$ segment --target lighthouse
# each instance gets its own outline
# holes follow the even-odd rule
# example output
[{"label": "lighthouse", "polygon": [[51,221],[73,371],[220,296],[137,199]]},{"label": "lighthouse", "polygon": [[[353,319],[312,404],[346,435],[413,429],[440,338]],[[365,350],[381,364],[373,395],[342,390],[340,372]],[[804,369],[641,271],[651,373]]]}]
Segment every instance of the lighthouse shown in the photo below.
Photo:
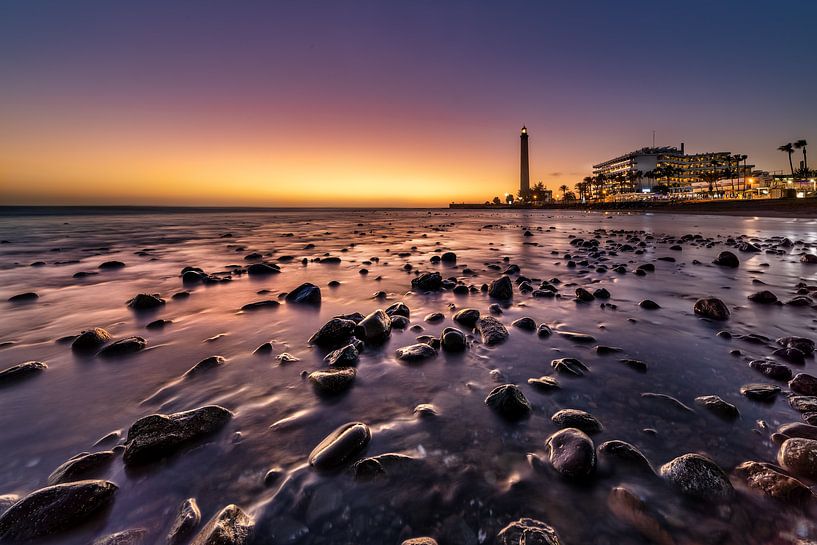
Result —
[{"label": "lighthouse", "polygon": [[524,125],[521,130],[520,138],[521,142],[520,169],[520,196],[523,201],[527,201],[530,200],[530,186],[529,169],[528,146],[528,133],[526,128]]}]

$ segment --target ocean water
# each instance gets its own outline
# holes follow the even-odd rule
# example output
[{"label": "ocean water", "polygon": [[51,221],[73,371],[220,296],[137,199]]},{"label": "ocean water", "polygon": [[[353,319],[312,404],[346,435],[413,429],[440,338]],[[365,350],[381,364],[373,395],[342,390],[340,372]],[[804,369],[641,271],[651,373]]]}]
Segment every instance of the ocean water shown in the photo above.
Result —
[{"label": "ocean water", "polygon": [[[813,507],[788,506],[749,489],[733,476],[737,496],[720,506],[684,497],[658,477],[600,464],[593,476],[579,483],[565,478],[549,467],[545,442],[558,428],[549,417],[566,407],[591,412],[604,426],[592,439],[596,445],[618,438],[638,446],[655,468],[684,453],[705,453],[728,473],[744,460],[774,462],[778,447],[770,438],[780,425],[801,420],[786,400],[787,388],[750,368],[747,361],[772,356],[775,338],[790,335],[817,338],[814,308],[751,303],[747,295],[768,288],[785,302],[795,296],[798,283],[816,284],[817,266],[800,263],[800,252],[815,252],[817,225],[815,220],[537,211],[358,210],[74,211],[61,210],[47,215],[0,215],[0,368],[35,359],[49,365],[40,375],[0,389],[0,494],[26,494],[43,487],[51,471],[76,454],[112,447],[94,445],[98,439],[152,413],[171,413],[216,403],[236,413],[227,427],[159,461],[132,470],[119,457],[94,475],[119,485],[112,507],[74,530],[56,535],[46,542],[80,544],[122,529],[144,528],[147,543],[162,543],[183,499],[196,498],[205,521],[231,502],[255,517],[254,543],[394,543],[425,534],[444,544],[494,543],[499,529],[519,517],[537,518],[555,528],[565,545],[653,543],[642,530],[611,512],[609,495],[614,486],[625,486],[644,500],[651,516],[676,543],[794,543],[797,536],[817,539]],[[362,350],[353,387],[339,396],[318,396],[303,374],[325,368],[326,351],[308,344],[309,337],[332,316],[357,312],[365,314],[399,301],[409,305],[413,330],[394,331],[385,343]],[[436,271],[477,288],[498,278],[510,263],[534,284],[556,278],[559,298],[535,298],[517,289],[498,317],[511,331],[506,343],[489,347],[450,318],[457,309],[471,307],[486,315],[493,300],[478,289],[467,295],[412,292],[416,271]],[[308,465],[310,451],[337,427],[356,420],[369,425],[373,437],[362,457],[396,452],[416,459],[374,480],[355,480],[348,467],[327,474]],[[137,335],[147,339],[147,348],[133,355],[110,359],[75,354],[65,339],[91,327],[103,327],[116,339]],[[469,334],[469,350],[408,365],[396,359],[394,351],[453,325]],[[496,415],[483,400],[500,382],[517,383],[534,409],[529,418],[512,423]],[[288,292],[305,281],[321,287],[320,306],[281,305],[248,313],[241,306]],[[693,303],[702,296],[719,296],[732,310],[731,320],[716,323],[694,316]],[[726,422],[694,403],[695,397],[714,394],[737,406],[741,417]],[[740,386],[756,381],[784,388],[774,403],[758,403],[740,395]],[[210,285],[184,286],[179,273],[187,265],[233,280]],[[576,357],[591,369],[583,378],[557,375],[549,362],[562,357]],[[153,312],[134,312],[125,302],[139,293],[158,294],[168,302]],[[254,251],[282,272],[261,278],[240,274]],[[609,289],[611,306],[573,301],[576,287]],[[556,332],[547,339],[511,326],[521,316],[549,325]],[[227,363],[190,379],[179,378],[201,359],[220,354]],[[526,381],[544,375],[558,376],[561,389],[543,394]],[[739,255],[741,267],[729,270],[710,263],[726,248]],[[594,256],[570,244],[571,238],[597,239],[604,253]],[[728,239],[754,240],[765,252],[744,254],[729,246]],[[687,413],[642,393],[668,394],[695,410]],[[579,345],[558,332],[585,332],[597,340]],[[641,359],[649,368],[642,374],[620,363],[621,358]],[[37,292],[36,302],[12,303],[5,299],[23,292]],[[456,265],[429,262],[443,251],[456,252]],[[437,416],[418,417],[413,408],[422,403],[434,405]],[[781,241],[777,236],[801,243],[778,253],[766,253]],[[814,359],[791,366],[794,372],[814,373]],[[99,270],[98,265],[114,259],[127,264],[119,270]],[[642,263],[655,263],[655,271],[640,277],[632,272]],[[682,251],[669,250],[687,233],[704,239],[681,242]],[[431,312],[443,312],[445,320],[429,324],[423,318]],[[662,306],[652,312],[637,305],[646,298]],[[618,347],[621,352],[599,355],[595,345]],[[145,328],[159,318],[172,321],[161,330]],[[334,265],[313,261],[328,254],[342,259]],[[273,467],[281,478],[265,485],[264,476]],[[276,357],[286,351],[300,360],[284,364]],[[266,341],[274,347],[268,355],[253,352]],[[759,334],[770,340],[748,343],[746,334]],[[619,251],[625,242],[639,251]]]}]

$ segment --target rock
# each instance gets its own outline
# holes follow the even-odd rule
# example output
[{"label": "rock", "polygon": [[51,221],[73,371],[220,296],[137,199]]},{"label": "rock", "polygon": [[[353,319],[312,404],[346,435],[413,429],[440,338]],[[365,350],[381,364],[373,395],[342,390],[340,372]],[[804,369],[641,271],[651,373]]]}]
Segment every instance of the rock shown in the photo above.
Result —
[{"label": "rock", "polygon": [[331,366],[348,366],[353,365],[359,360],[359,350],[355,344],[348,344],[328,354],[324,359]]},{"label": "rock", "polygon": [[405,303],[401,302],[396,302],[391,305],[385,310],[386,314],[391,317],[398,316],[403,316],[410,319],[410,309]]},{"label": "rock", "polygon": [[817,395],[817,377],[804,373],[798,373],[789,383],[789,387],[793,392],[804,395],[811,396]]},{"label": "rock", "polygon": [[798,350],[807,356],[812,355],[815,349],[815,343],[810,339],[793,336],[786,337],[783,337],[776,340],[776,343],[786,348],[793,348]]},{"label": "rock", "polygon": [[446,252],[441,255],[441,261],[444,263],[451,264],[455,264],[457,260],[457,255],[453,252]]},{"label": "rock", "polygon": [[274,264],[260,263],[255,263],[247,266],[247,272],[249,276],[266,276],[280,273],[280,267]]},{"label": "rock", "polygon": [[783,425],[779,427],[777,432],[788,438],[797,437],[817,440],[817,426],[799,422],[794,422]]},{"label": "rock", "polygon": [[120,261],[113,260],[111,261],[106,261],[100,264],[97,268],[104,270],[115,270],[120,269],[125,267],[126,265],[125,263]]},{"label": "rock", "polygon": [[580,287],[575,290],[576,298],[576,302],[590,302],[595,300],[595,296],[586,289]]},{"label": "rock", "polygon": [[753,253],[757,253],[761,252],[761,248],[750,242],[742,242],[738,247],[739,250],[743,252]]},{"label": "rock", "polygon": [[780,387],[772,385],[757,383],[752,383],[742,386],[740,389],[740,393],[750,399],[762,402],[769,402],[773,401],[781,390]]},{"label": "rock", "polygon": [[309,374],[308,379],[313,386],[322,393],[329,394],[338,394],[350,388],[356,376],[356,370],[352,367],[341,367],[339,368],[323,371],[316,371]]},{"label": "rock", "polygon": [[620,440],[612,440],[601,444],[598,448],[599,456],[615,461],[615,465],[625,465],[640,470],[652,473],[653,469],[651,464],[646,457],[638,448],[631,444]]},{"label": "rock", "polygon": [[799,365],[804,365],[806,358],[805,354],[799,350],[795,348],[781,348],[773,351],[773,356],[781,358],[788,362]]},{"label": "rock", "polygon": [[33,292],[26,292],[9,297],[7,301],[14,303],[32,302],[38,299],[38,294]]},{"label": "rock", "polygon": [[161,330],[168,325],[172,324],[172,321],[163,319],[158,319],[148,323],[145,327],[149,330]]},{"label": "rock", "polygon": [[758,371],[764,375],[772,379],[777,380],[787,381],[791,379],[793,374],[790,368],[785,365],[765,360],[754,360],[749,363],[749,367],[750,367]]},{"label": "rock", "polygon": [[137,295],[131,299],[127,301],[127,306],[135,310],[150,310],[158,308],[165,304],[165,300],[156,295],[146,294],[142,293]]},{"label": "rock", "polygon": [[136,545],[141,544],[147,534],[147,530],[140,528],[135,528],[114,533],[95,540],[92,545]]},{"label": "rock", "polygon": [[324,439],[311,453],[309,457],[309,464],[319,470],[328,470],[335,469],[352,461],[364,451],[371,438],[371,431],[365,424],[358,422],[352,422],[339,427]]},{"label": "rock", "polygon": [[85,522],[112,503],[117,487],[114,483],[100,480],[88,480],[50,486],[35,491],[13,505],[0,516],[0,542],[19,542],[47,536],[68,530]]},{"label": "rock", "polygon": [[675,542],[669,533],[650,511],[647,504],[634,493],[626,488],[618,486],[612,489],[608,497],[608,507],[615,517],[620,521],[634,528],[652,543],[659,545],[675,545]]},{"label": "rock", "polygon": [[619,360],[619,361],[634,370],[641,373],[646,373],[647,369],[647,364],[643,361],[632,359],[625,359],[627,358]]},{"label": "rock", "polygon": [[138,336],[134,336],[118,340],[102,348],[97,354],[101,357],[115,357],[133,354],[142,350],[146,347],[147,341],[143,338]]},{"label": "rock", "polygon": [[593,291],[593,296],[597,299],[601,299],[605,300],[610,298],[611,296],[610,292],[607,289],[603,288],[597,288],[597,289]]},{"label": "rock", "polygon": [[424,319],[427,323],[437,323],[442,321],[446,318],[445,317],[442,313],[438,312],[427,314]]},{"label": "rock", "polygon": [[202,360],[196,364],[185,373],[184,376],[191,377],[201,373],[224,365],[227,361],[221,356],[211,356]]},{"label": "rock", "polygon": [[529,384],[538,390],[546,392],[555,390],[560,388],[558,381],[554,377],[546,376],[535,378],[531,378],[527,380],[528,384]]},{"label": "rock", "polygon": [[587,372],[589,372],[589,368],[576,358],[559,358],[551,361],[551,367],[559,373],[567,374],[579,377],[584,375]]},{"label": "rock", "polygon": [[483,402],[500,415],[509,420],[518,420],[528,416],[532,409],[530,404],[522,392],[516,385],[510,384],[503,384],[493,389]]},{"label": "rock", "polygon": [[253,311],[267,309],[272,309],[277,308],[281,305],[278,301],[274,300],[260,300],[243,305],[241,308],[242,311]]},{"label": "rock", "polygon": [[721,418],[728,420],[733,420],[739,417],[740,414],[736,406],[723,400],[723,399],[716,395],[695,397],[695,402]]},{"label": "rock", "polygon": [[201,523],[201,513],[196,501],[194,498],[187,498],[181,505],[166,540],[167,545],[179,545],[184,542],[191,533]]},{"label": "rock", "polygon": [[286,352],[281,353],[275,358],[281,363],[279,364],[284,365],[295,362],[300,361],[300,359],[293,355]]},{"label": "rock", "polygon": [[511,279],[507,276],[503,276],[498,279],[491,282],[488,289],[488,294],[491,298],[503,300],[508,300],[513,298],[513,285]]},{"label": "rock", "polygon": [[415,538],[408,539],[403,541],[401,545],[438,545],[436,540],[430,537],[419,537]]},{"label": "rock", "polygon": [[733,489],[728,477],[718,465],[710,459],[698,454],[683,454],[660,467],[659,473],[670,485],[683,494],[704,501],[721,501],[730,499],[733,494]]},{"label": "rock", "polygon": [[96,327],[89,330],[84,330],[74,340],[71,346],[73,351],[80,352],[91,352],[95,351],[104,344],[112,339],[112,336],[103,328]]},{"label": "rock", "polygon": [[777,457],[778,463],[785,469],[794,475],[799,477],[803,477],[810,480],[817,480],[817,440],[794,437],[785,440],[780,447]]},{"label": "rock", "polygon": [[370,343],[381,343],[387,339],[391,332],[391,318],[382,310],[378,309],[367,316],[358,324],[356,329],[362,339]]},{"label": "rock", "polygon": [[752,294],[748,296],[748,299],[753,302],[761,304],[772,304],[777,303],[778,299],[776,295],[770,291],[766,290],[763,290]]},{"label": "rock", "polygon": [[288,303],[299,304],[319,305],[321,302],[321,292],[319,287],[310,283],[303,283],[286,295],[285,299]]},{"label": "rock", "polygon": [[592,335],[568,331],[558,331],[559,335],[566,339],[576,343],[583,344],[593,343],[597,341]]},{"label": "rock", "polygon": [[640,307],[646,310],[657,310],[661,308],[660,305],[651,300],[647,299],[643,299],[639,304]]},{"label": "rock", "polygon": [[454,321],[463,325],[469,328],[473,328],[476,324],[480,318],[480,314],[479,310],[471,308],[466,308],[460,310],[454,314],[453,319]]},{"label": "rock", "polygon": [[341,318],[332,318],[321,327],[316,333],[312,335],[308,341],[311,344],[325,348],[336,349],[348,344],[354,333],[357,325],[354,321]]},{"label": "rock", "polygon": [[0,371],[0,385],[6,385],[37,375],[48,368],[45,363],[37,361],[27,361],[13,366]]},{"label": "rock", "polygon": [[773,465],[761,462],[747,461],[736,467],[734,473],[746,481],[747,486],[775,499],[791,504],[800,505],[814,498],[811,490],[804,484],[798,480],[785,474]]},{"label": "rock", "polygon": [[573,428],[568,428],[556,432],[547,439],[546,445],[549,455],[549,461],[556,471],[569,478],[580,479],[588,477],[594,470],[596,463],[595,448],[591,439],[583,431]]},{"label": "rock", "polygon": [[713,262],[715,264],[724,267],[735,268],[739,267],[740,262],[737,256],[733,253],[729,251],[722,251]]},{"label": "rock", "polygon": [[535,322],[532,318],[526,317],[522,317],[512,322],[512,326],[513,326],[524,331],[532,332],[536,331],[537,326]]},{"label": "rock", "polygon": [[479,319],[476,326],[476,329],[481,336],[483,344],[490,346],[496,345],[505,341],[509,335],[508,331],[503,324],[496,319],[490,316],[486,316]]},{"label": "rock", "polygon": [[500,531],[497,536],[497,543],[500,545],[561,545],[561,542],[555,530],[550,526],[540,521],[529,518],[521,518],[509,524]]},{"label": "rock", "polygon": [[185,445],[216,432],[225,426],[234,414],[221,406],[207,405],[196,409],[170,414],[153,414],[137,420],[128,430],[123,460],[126,465],[135,465],[149,463],[168,456]]},{"label": "rock", "polygon": [[817,255],[811,254],[803,254],[801,257],[800,261],[803,263],[808,264],[817,264]]},{"label": "rock", "polygon": [[465,334],[457,328],[446,327],[443,331],[440,338],[440,344],[443,351],[450,352],[461,352],[467,349],[467,340]]},{"label": "rock", "polygon": [[424,273],[417,277],[412,279],[411,284],[413,289],[425,291],[438,291],[442,289],[442,278],[440,272],[432,272],[430,273]]},{"label": "rock", "polygon": [[817,412],[817,397],[811,396],[791,396],[788,400],[791,407],[797,411],[803,413],[812,413]]},{"label": "rock", "polygon": [[588,412],[575,409],[562,409],[555,413],[551,418],[552,422],[561,428],[576,428],[589,435],[601,432],[603,429],[601,422]]},{"label": "rock", "polygon": [[49,485],[52,485],[75,481],[83,480],[93,477],[112,462],[116,455],[113,451],[102,451],[93,453],[85,453],[76,456],[68,460],[53,471],[49,476],[47,481]]},{"label": "rock", "polygon": [[551,328],[547,325],[543,323],[538,326],[537,331],[537,336],[541,338],[546,338],[551,336],[553,332]]},{"label": "rock", "polygon": [[719,299],[712,297],[697,300],[693,309],[695,313],[700,316],[714,320],[721,321],[729,320],[730,312],[727,306]]},{"label": "rock", "polygon": [[236,505],[232,504],[225,507],[209,521],[197,536],[191,541],[189,545],[244,545],[249,543],[254,526],[253,519]]}]

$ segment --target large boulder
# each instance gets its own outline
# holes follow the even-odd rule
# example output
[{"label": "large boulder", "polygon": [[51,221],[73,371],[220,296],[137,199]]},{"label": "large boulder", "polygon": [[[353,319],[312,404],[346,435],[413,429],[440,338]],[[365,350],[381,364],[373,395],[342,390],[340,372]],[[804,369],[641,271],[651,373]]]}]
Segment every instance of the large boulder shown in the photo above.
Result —
[{"label": "large boulder", "polygon": [[102,452],[86,453],[75,456],[62,464],[51,473],[48,478],[48,484],[52,485],[75,481],[83,480],[95,476],[112,462],[116,455],[113,451],[100,451]]},{"label": "large boulder", "polygon": [[702,298],[697,300],[693,308],[695,314],[707,318],[718,321],[724,321],[729,319],[730,315],[730,311],[724,302],[718,298],[710,297],[708,298]]},{"label": "large boulder", "polygon": [[362,339],[369,343],[380,343],[384,341],[390,336],[391,330],[391,319],[383,310],[379,309],[366,316],[358,325],[356,330]]},{"label": "large boulder", "polygon": [[729,251],[721,251],[713,263],[719,266],[731,268],[735,268],[739,267],[740,262],[737,256],[733,253]]},{"label": "large boulder", "polygon": [[566,477],[574,479],[582,479],[587,477],[594,471],[596,464],[595,447],[592,440],[581,430],[573,428],[567,428],[554,433],[547,439],[546,446],[548,450],[549,461],[555,470]]},{"label": "large boulder", "polygon": [[782,444],[778,452],[777,459],[778,463],[785,469],[796,476],[805,478],[811,480],[817,480],[817,440],[795,437],[785,440]]},{"label": "large boulder", "polygon": [[483,343],[488,346],[492,346],[503,342],[507,339],[509,334],[507,328],[499,321],[497,319],[490,316],[480,318],[477,322],[476,328],[480,335]]},{"label": "large boulder", "polygon": [[684,454],[661,466],[659,473],[671,486],[683,494],[700,500],[719,501],[727,500],[732,497],[734,491],[728,477],[718,465],[708,458],[698,454]]},{"label": "large boulder", "polygon": [[529,518],[521,518],[509,524],[500,531],[497,536],[497,542],[501,545],[561,545],[557,532],[550,526],[540,521]]},{"label": "large boulder", "polygon": [[799,480],[787,475],[771,464],[761,462],[747,461],[736,467],[734,473],[743,479],[747,486],[752,489],[757,490],[768,496],[787,503],[801,504],[813,498],[811,490]]},{"label": "large boulder", "polygon": [[232,504],[225,507],[208,522],[195,538],[191,541],[190,545],[244,545],[250,541],[254,525],[253,519],[236,505]]},{"label": "large boulder", "polygon": [[351,422],[337,428],[317,445],[309,455],[309,464],[319,470],[329,470],[338,468],[352,461],[364,451],[371,439],[371,431],[366,424],[359,422]]},{"label": "large boulder", "polygon": [[88,480],[55,485],[35,491],[13,505],[0,516],[0,542],[15,543],[52,535],[71,529],[85,522],[112,503],[117,487],[113,482],[99,480]]},{"label": "large boulder", "polygon": [[94,352],[103,345],[111,340],[112,336],[103,328],[96,327],[91,329],[83,331],[74,340],[71,346],[73,351],[80,352]]},{"label": "large boulder", "polygon": [[218,431],[227,424],[234,414],[228,410],[216,405],[210,405],[191,410],[170,414],[153,414],[137,420],[128,430],[123,460],[126,465],[135,465],[153,462],[171,454],[183,446]]},{"label": "large boulder", "polygon": [[336,317],[326,322],[317,332],[312,335],[308,341],[311,344],[324,348],[332,349],[339,348],[349,343],[354,334],[357,325],[354,321],[347,319]]},{"label": "large boulder", "polygon": [[517,420],[528,416],[532,410],[531,405],[518,387],[512,384],[503,384],[493,389],[486,398],[484,402],[496,412],[505,418],[511,420]]},{"label": "large boulder", "polygon": [[321,302],[321,292],[319,287],[310,283],[303,283],[286,295],[285,300],[289,303],[302,304],[319,305]]},{"label": "large boulder", "polygon": [[426,272],[411,280],[412,289],[415,289],[425,291],[438,291],[442,289],[442,275],[438,272]]},{"label": "large boulder", "polygon": [[503,300],[508,300],[513,298],[513,285],[511,280],[508,276],[504,275],[498,279],[491,282],[488,289],[488,295],[492,298]]}]

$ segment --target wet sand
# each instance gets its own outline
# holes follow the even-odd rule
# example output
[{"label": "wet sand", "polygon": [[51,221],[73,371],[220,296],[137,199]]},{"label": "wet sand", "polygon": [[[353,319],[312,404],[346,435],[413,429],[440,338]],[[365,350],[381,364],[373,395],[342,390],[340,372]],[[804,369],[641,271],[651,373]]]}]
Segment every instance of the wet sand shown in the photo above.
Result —
[{"label": "wet sand", "polygon": [[[229,211],[0,217],[0,361],[0,370],[31,360],[48,365],[6,385],[0,390],[0,493],[24,497],[48,485],[53,470],[80,452],[113,452],[80,476],[114,482],[118,489],[95,514],[40,541],[83,545],[118,531],[139,530],[143,543],[164,543],[184,500],[195,497],[202,519],[181,543],[189,542],[224,507],[234,503],[247,516],[248,537],[234,543],[383,544],[429,535],[442,544],[518,543],[499,531],[524,516],[552,526],[563,545],[672,543],[791,544],[817,538],[811,497],[782,500],[752,486],[737,466],[749,460],[778,465],[783,425],[811,419],[811,412],[789,399],[809,388],[766,376],[748,364],[760,360],[779,365],[778,372],[815,374],[813,355],[781,355],[777,338],[816,338],[813,300],[817,264],[802,263],[801,254],[817,254],[817,220],[807,219],[736,218],[684,215],[526,210],[480,211]],[[393,326],[354,324],[339,346],[363,336],[358,358],[339,365],[356,371],[334,394],[319,389],[308,374],[333,369],[325,359],[333,347],[308,342],[333,317],[359,318],[402,301],[409,309],[408,323],[392,314]],[[214,405],[233,413],[182,444],[138,452],[132,423],[150,414],[172,414]],[[686,490],[662,465],[688,453],[702,453],[724,472],[695,480],[707,493]],[[593,461],[565,452],[579,475],[564,470],[553,435],[566,425],[583,427],[592,444]],[[473,308],[508,328],[505,341],[489,345],[483,331],[452,319],[463,308]],[[329,453],[314,449],[336,429],[353,422],[365,423],[359,434]],[[722,322],[694,313],[697,299],[722,299],[731,315]],[[77,334],[98,326],[111,335],[91,351],[71,350]],[[496,386],[513,383],[528,403],[485,404]],[[445,351],[436,341],[447,327],[459,328],[468,343],[465,351]],[[284,295],[307,282],[320,289],[320,303],[287,301]],[[780,388],[764,403],[741,394],[741,386],[759,382]],[[623,461],[614,441],[625,441],[642,453],[650,467]],[[131,353],[103,353],[114,341],[139,336],[146,342]],[[492,298],[484,289],[508,273],[512,298]],[[727,417],[695,398],[717,395],[739,412]],[[431,351],[417,361],[400,360],[397,350],[420,342]],[[135,309],[125,304],[141,293],[163,300],[153,308]],[[781,470],[811,487],[817,474],[800,466]],[[723,251],[733,252],[741,262],[735,269],[711,263]],[[762,304],[747,298],[763,289],[774,293],[782,304]],[[577,375],[554,360],[577,359],[586,369]],[[564,408],[589,412],[599,425],[572,413],[551,419]],[[249,267],[264,263],[280,272],[248,274]],[[559,383],[556,389],[533,380],[545,376]],[[759,251],[740,251],[741,243],[752,243]],[[457,261],[431,259],[455,252]],[[182,278],[186,266],[203,271]],[[788,436],[811,432],[807,425]]]}]

